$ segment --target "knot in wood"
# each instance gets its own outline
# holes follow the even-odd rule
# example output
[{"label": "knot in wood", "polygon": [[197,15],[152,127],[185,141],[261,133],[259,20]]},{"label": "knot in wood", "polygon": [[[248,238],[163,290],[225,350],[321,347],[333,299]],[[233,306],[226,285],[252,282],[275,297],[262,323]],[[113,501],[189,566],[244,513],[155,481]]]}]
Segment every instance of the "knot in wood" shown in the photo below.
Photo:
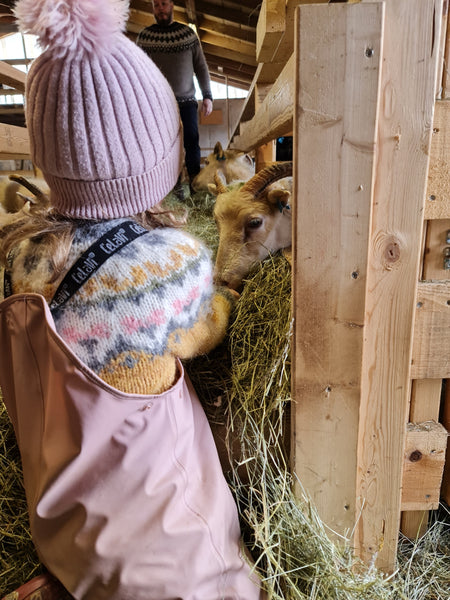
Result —
[{"label": "knot in wood", "polygon": [[398,268],[401,264],[402,253],[405,247],[401,239],[397,236],[390,234],[381,234],[378,239],[378,246],[380,254],[380,260],[382,265],[385,270],[390,271]]},{"label": "knot in wood", "polygon": [[409,459],[412,462],[417,462],[421,460],[423,455],[422,454],[419,450],[415,450],[410,454]]},{"label": "knot in wood", "polygon": [[392,240],[387,243],[385,250],[385,257],[387,264],[392,263],[392,264],[398,261],[400,257],[400,247],[398,242]]}]

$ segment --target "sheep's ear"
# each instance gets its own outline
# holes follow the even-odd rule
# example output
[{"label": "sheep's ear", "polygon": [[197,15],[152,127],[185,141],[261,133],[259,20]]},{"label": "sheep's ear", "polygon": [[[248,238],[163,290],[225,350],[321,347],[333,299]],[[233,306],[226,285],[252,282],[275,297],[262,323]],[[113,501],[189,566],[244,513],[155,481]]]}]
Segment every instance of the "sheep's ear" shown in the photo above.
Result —
[{"label": "sheep's ear", "polygon": [[216,196],[218,195],[217,187],[216,184],[212,183],[209,183],[208,186],[208,190],[211,195]]},{"label": "sheep's ear", "polygon": [[225,159],[225,155],[221,144],[219,140],[215,145],[213,152],[217,160],[223,160]]},{"label": "sheep's ear", "polygon": [[226,185],[225,186],[224,176],[222,171],[216,170],[214,176],[214,180],[216,187],[216,195],[222,194],[227,192],[228,191]]},{"label": "sheep's ear", "polygon": [[277,206],[280,212],[282,212],[284,208],[289,208],[289,202],[291,195],[290,191],[286,190],[278,189],[275,189],[268,191],[267,196],[270,204]]}]

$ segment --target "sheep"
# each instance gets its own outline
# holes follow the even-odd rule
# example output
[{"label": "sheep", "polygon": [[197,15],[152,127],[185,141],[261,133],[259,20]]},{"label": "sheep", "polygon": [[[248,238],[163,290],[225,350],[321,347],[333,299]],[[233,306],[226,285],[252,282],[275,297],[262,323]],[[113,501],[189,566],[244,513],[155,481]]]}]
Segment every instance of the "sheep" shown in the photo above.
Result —
[{"label": "sheep", "polygon": [[247,180],[253,176],[255,172],[254,162],[250,156],[239,150],[223,150],[221,143],[217,142],[212,153],[207,157],[205,165],[194,179],[191,184],[194,191],[207,191],[209,183],[213,183],[216,171],[220,171],[223,175],[227,184],[233,181],[242,180]]},{"label": "sheep", "polygon": [[214,211],[214,216],[219,232],[219,240],[214,273],[215,281],[232,289],[239,290],[243,279],[248,273],[253,264],[262,260],[279,249],[290,248],[292,241],[292,213],[289,203],[292,196],[292,161],[273,164],[260,171],[244,184],[226,187],[218,174],[215,175],[215,187],[210,186],[211,191],[215,191],[217,195]]}]

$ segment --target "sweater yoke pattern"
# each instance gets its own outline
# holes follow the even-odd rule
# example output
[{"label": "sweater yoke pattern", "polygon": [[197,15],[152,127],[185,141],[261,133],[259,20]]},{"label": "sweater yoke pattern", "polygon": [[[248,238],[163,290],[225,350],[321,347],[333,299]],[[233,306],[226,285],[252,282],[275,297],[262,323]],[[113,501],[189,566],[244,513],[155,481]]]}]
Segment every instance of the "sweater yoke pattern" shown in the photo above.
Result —
[{"label": "sweater yoke pattern", "polygon": [[146,28],[141,32],[139,37],[141,46],[149,53],[158,52],[168,54],[175,54],[185,52],[190,50],[199,44],[198,38],[195,32],[188,26],[178,23],[174,23],[168,27],[160,26],[156,24]]},{"label": "sweater yoke pattern", "polygon": [[[181,230],[163,228],[150,231],[113,254],[82,286],[66,303],[53,312],[56,330],[75,354],[94,372],[113,387],[132,393],[160,393],[172,385],[176,377],[176,357],[187,358],[208,350],[210,344],[216,345],[224,335],[230,307],[229,300],[215,293],[212,281],[212,267],[210,251],[197,240]],[[22,242],[14,260],[12,274],[13,293],[41,293],[49,303],[65,272],[52,284],[48,251],[44,242]],[[123,222],[119,219],[107,222],[88,223],[77,228],[68,259],[68,269],[84,251],[112,226]]]}]

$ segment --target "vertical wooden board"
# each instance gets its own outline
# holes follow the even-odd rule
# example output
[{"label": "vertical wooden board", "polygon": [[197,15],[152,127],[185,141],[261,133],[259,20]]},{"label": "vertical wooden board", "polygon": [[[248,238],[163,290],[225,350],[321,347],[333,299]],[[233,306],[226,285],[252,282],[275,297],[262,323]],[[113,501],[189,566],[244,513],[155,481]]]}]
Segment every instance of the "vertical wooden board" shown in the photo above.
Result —
[{"label": "vertical wooden board", "polygon": [[439,418],[440,402],[442,387],[442,379],[419,379],[412,382],[412,392],[410,409],[409,414],[409,421],[412,423],[419,423],[431,420],[438,422]]},{"label": "vertical wooden board", "polygon": [[266,144],[258,147],[255,151],[255,172],[258,172],[276,161],[276,144],[274,139]]},{"label": "vertical wooden board", "polygon": [[435,103],[435,108],[433,120],[433,132],[430,149],[430,159],[424,217],[426,219],[450,219],[450,100],[440,100]]},{"label": "vertical wooden board", "polygon": [[436,90],[435,95],[438,100],[444,97],[444,81],[445,63],[445,57],[447,41],[448,8],[448,0],[443,0],[443,7],[441,27],[439,42],[440,45],[439,50],[438,65],[436,79]]},{"label": "vertical wooden board", "polygon": [[417,298],[414,322],[414,337],[412,346],[411,367],[411,377],[417,379],[433,379],[450,377],[450,281],[439,281],[425,282],[421,281],[418,285]]},{"label": "vertical wooden board", "polygon": [[427,509],[437,509],[439,505],[440,490],[447,446],[447,431],[442,425],[433,421],[429,421],[419,424],[408,423],[404,457],[404,465],[402,483],[402,510],[420,511]]},{"label": "vertical wooden board", "polygon": [[450,246],[450,219],[435,219],[427,222],[427,230],[425,246],[425,259],[423,269],[423,274],[422,278],[426,280],[450,280],[450,269],[443,268],[446,266],[444,261],[445,249]]},{"label": "vertical wooden board", "polygon": [[[441,493],[442,498],[450,505],[450,441],[448,441],[446,454],[446,458],[443,477]],[[450,435],[450,380],[447,380],[445,386],[444,401],[442,419],[443,426],[445,427]]]},{"label": "vertical wooden board", "polygon": [[360,377],[368,235],[370,219],[383,17],[383,3],[369,5],[353,4],[310,5],[299,7],[297,14],[296,65],[296,89],[294,109],[294,180],[296,203],[294,211],[293,270],[295,325],[293,349],[295,415],[293,419],[293,468],[317,507],[322,518],[331,528],[342,534],[355,525],[355,481]]},{"label": "vertical wooden board", "polygon": [[285,31],[286,23],[286,4],[285,0],[263,0],[258,19],[256,34],[256,56],[257,62],[271,62],[276,48]]},{"label": "vertical wooden board", "polygon": [[445,99],[450,97],[450,72],[449,68],[450,52],[450,27],[448,21],[448,0],[444,0],[444,13],[446,9],[447,25],[445,39],[445,43],[443,63],[442,74],[442,87],[441,98]]},{"label": "vertical wooden board", "polygon": [[410,367],[415,300],[418,275],[430,139],[433,116],[435,84],[439,51],[439,35],[442,13],[442,0],[386,0],[381,100],[370,249],[368,267],[362,374],[360,423],[358,449],[357,498],[362,509],[355,533],[355,547],[366,563],[374,560],[379,568],[391,572],[395,567],[400,516],[402,467],[410,393]]}]

